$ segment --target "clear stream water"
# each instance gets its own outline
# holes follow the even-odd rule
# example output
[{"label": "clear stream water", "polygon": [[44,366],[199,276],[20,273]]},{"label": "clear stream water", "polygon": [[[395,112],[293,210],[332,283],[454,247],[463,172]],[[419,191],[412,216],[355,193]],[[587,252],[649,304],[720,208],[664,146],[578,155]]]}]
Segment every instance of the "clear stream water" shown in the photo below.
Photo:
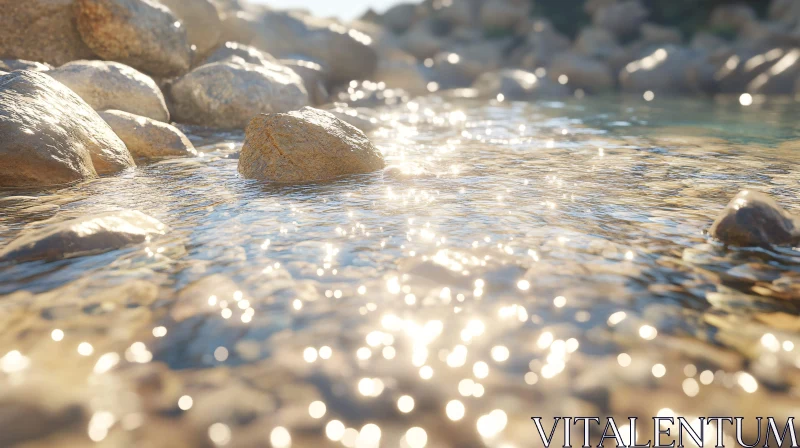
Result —
[{"label": "clear stream water", "polygon": [[393,168],[323,184],[277,186],[241,179],[235,169],[243,135],[194,132],[191,136],[203,157],[162,161],[99,180],[49,191],[0,191],[0,246],[30,229],[55,221],[121,208],[138,209],[170,225],[171,232],[145,245],[62,261],[0,265],[0,442],[1,446],[181,446],[512,447],[542,446],[530,416],[613,416],[624,422],[628,416],[772,416],[783,419],[800,412],[800,254],[791,248],[732,250],[707,239],[706,231],[717,214],[740,189],[753,188],[771,194],[790,211],[799,207],[798,106],[788,101],[741,107],[735,99],[706,101],[612,97],[537,103],[490,103],[432,97],[378,111],[380,128],[369,134]]}]

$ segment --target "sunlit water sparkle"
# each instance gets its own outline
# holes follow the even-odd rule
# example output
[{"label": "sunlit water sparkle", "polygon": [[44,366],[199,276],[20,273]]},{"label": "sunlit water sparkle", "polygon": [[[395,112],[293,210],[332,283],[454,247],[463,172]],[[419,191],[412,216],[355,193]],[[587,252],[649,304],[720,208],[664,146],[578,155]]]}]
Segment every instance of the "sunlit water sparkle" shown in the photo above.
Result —
[{"label": "sunlit water sparkle", "polygon": [[[268,185],[239,178],[234,157],[244,136],[196,131],[191,135],[203,157],[163,161],[114,176],[62,189],[0,192],[0,244],[45,223],[121,208],[139,209],[172,227],[167,236],[124,250],[49,263],[40,262],[0,265],[0,382],[7,386],[0,407],[15,406],[21,415],[44,420],[35,435],[72,443],[151,446],[290,446],[529,447],[536,434],[530,416],[597,415],[650,417],[667,411],[686,416],[731,415],[796,415],[798,401],[800,258],[792,248],[727,251],[704,234],[715,216],[739,189],[754,188],[771,194],[790,209],[798,207],[796,106],[770,103],[743,108],[736,98],[713,103],[637,97],[529,103],[428,99],[380,110],[382,127],[369,135],[392,166],[385,172],[345,178],[330,183],[290,186]],[[0,441],[26,440],[34,436],[0,419]]]}]

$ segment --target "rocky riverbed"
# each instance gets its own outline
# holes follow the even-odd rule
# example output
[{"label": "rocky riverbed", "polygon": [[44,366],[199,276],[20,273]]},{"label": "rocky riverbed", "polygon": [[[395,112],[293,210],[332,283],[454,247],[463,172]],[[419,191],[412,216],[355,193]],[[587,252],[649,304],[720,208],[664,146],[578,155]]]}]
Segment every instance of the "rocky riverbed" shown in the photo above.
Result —
[{"label": "rocky riverbed", "polygon": [[736,415],[746,417],[745,439],[756,440],[755,416],[773,416],[783,422],[800,411],[800,315],[797,147],[794,91],[798,7],[781,0],[758,12],[745,6],[722,6],[708,13],[706,31],[690,32],[653,21],[659,15],[637,0],[584,2],[591,24],[573,34],[557,28],[535,3],[511,0],[442,0],[403,5],[348,23],[231,0],[29,0],[0,4],[0,262],[0,446],[215,447],[538,447],[532,416],[600,416],[627,417]]}]

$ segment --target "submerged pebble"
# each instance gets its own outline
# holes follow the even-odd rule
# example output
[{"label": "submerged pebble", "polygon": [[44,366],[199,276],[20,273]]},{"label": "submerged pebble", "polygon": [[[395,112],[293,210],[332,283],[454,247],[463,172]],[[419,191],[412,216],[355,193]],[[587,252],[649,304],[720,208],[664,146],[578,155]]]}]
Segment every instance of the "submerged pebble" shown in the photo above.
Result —
[{"label": "submerged pebble", "polygon": [[167,227],[156,219],[135,210],[123,210],[83,217],[47,226],[16,239],[0,250],[0,261],[11,261],[20,262],[36,260],[53,260],[106,252],[143,242],[150,236],[165,234]]}]

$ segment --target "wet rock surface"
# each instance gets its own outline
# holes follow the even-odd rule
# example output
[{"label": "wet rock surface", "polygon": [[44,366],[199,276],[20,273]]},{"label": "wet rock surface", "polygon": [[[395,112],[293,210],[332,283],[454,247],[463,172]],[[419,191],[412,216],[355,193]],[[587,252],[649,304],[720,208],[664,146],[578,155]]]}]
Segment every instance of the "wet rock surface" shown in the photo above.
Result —
[{"label": "wet rock surface", "polygon": [[745,190],[736,195],[715,221],[710,230],[710,235],[724,243],[737,246],[761,246],[771,244],[789,244],[800,240],[800,232],[797,228],[797,219],[792,216],[767,195],[755,191]]},{"label": "wet rock surface", "polygon": [[158,86],[152,78],[126,65],[114,62],[96,61],[74,61],[50,71],[47,74],[68,87],[77,94],[92,107],[98,111],[111,109],[120,110],[164,122],[169,122],[169,115],[163,94]]},{"label": "wet rock surface", "polygon": [[77,256],[101,253],[122,248],[129,245],[144,242],[148,236],[162,234],[168,229],[161,222],[138,211],[118,211],[86,217],[46,226],[11,242],[0,251],[0,262],[21,262],[35,260],[55,260]]},{"label": "wet rock surface", "polygon": [[367,173],[384,167],[383,156],[360,130],[340,120],[328,112],[306,107],[299,111],[282,114],[260,115],[254,118],[247,128],[245,141],[239,160],[239,172],[246,178],[272,181],[282,183],[295,183],[328,180],[348,174]]},{"label": "wet rock surface", "polygon": [[92,178],[99,174],[112,173],[135,165],[126,147],[92,108],[73,92],[47,75],[29,71],[11,72],[0,79],[0,123],[2,139],[0,146],[0,168],[3,174],[0,181],[4,187],[59,184]]},{"label": "wet rock surface", "polygon": [[179,122],[221,128],[233,128],[244,129],[256,114],[282,112],[298,109],[309,103],[309,98],[302,79],[292,70],[279,64],[259,65],[238,62],[218,62],[199,67],[174,82],[171,87],[171,95],[173,99],[174,119]]},{"label": "wet rock surface", "polygon": [[134,158],[151,159],[156,159],[168,157],[181,157],[198,155],[195,148],[183,133],[172,125],[122,111],[108,110],[100,113],[101,118],[106,121],[115,133],[124,143]]},{"label": "wet rock surface", "polygon": [[567,95],[569,92],[567,88],[545,78],[540,80],[535,74],[521,70],[503,70],[495,72],[489,72],[482,75],[476,80],[472,87],[478,91],[483,97],[497,98],[520,101],[530,100],[537,98],[557,97]]},{"label": "wet rock surface", "polygon": [[152,75],[168,77],[183,74],[189,70],[191,58],[191,51],[187,38],[185,28],[180,26],[178,18],[166,7],[154,0],[75,0],[75,8],[77,19],[77,27],[84,42],[101,58],[120,62]]}]

